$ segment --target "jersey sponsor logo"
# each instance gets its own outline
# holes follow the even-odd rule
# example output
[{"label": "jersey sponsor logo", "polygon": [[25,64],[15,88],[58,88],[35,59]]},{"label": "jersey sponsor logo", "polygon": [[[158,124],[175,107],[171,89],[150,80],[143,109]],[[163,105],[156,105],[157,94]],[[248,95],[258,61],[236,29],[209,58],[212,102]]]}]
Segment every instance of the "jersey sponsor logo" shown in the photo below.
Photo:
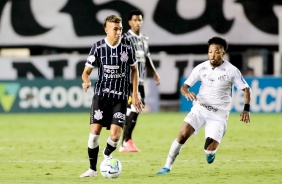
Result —
[{"label": "jersey sponsor logo", "polygon": [[97,120],[101,120],[103,117],[103,111],[100,111],[100,109],[96,110],[95,109],[95,113],[94,118]]},{"label": "jersey sponsor logo", "polygon": [[117,69],[119,69],[119,66],[116,66],[104,65],[104,72],[109,74],[113,74],[118,73]]},{"label": "jersey sponsor logo", "polygon": [[120,95],[122,95],[123,92],[115,91],[116,90],[111,90],[109,93]]},{"label": "jersey sponsor logo", "polygon": [[103,88],[102,91],[104,93],[109,93],[113,94],[122,95],[123,92],[112,90],[111,90],[108,88]]},{"label": "jersey sponsor logo", "polygon": [[103,87],[102,92],[107,93],[109,92],[109,88],[104,88]]},{"label": "jersey sponsor logo", "polygon": [[125,77],[125,73],[119,73],[118,68],[119,70],[119,66],[109,65],[104,65],[104,73],[103,75],[105,78],[114,79]]},{"label": "jersey sponsor logo", "polygon": [[123,62],[127,62],[128,60],[128,53],[124,51],[119,54],[121,55],[120,60]]},{"label": "jersey sponsor logo", "polygon": [[119,66],[115,65],[104,65],[104,68],[109,69],[119,69]]},{"label": "jersey sponsor logo", "polygon": [[104,73],[104,77],[110,79],[114,79],[121,78],[125,77],[125,73],[118,73],[114,74],[110,73],[112,74]]},{"label": "jersey sponsor logo", "polygon": [[204,107],[209,111],[217,112],[218,110],[218,108],[215,108],[209,105],[203,104],[199,104]]},{"label": "jersey sponsor logo", "polygon": [[[9,112],[11,109],[14,103],[18,93],[20,86],[20,84],[18,83],[0,83],[0,103],[2,107],[5,112]],[[28,100],[31,97],[28,95],[27,94],[25,98]]]}]

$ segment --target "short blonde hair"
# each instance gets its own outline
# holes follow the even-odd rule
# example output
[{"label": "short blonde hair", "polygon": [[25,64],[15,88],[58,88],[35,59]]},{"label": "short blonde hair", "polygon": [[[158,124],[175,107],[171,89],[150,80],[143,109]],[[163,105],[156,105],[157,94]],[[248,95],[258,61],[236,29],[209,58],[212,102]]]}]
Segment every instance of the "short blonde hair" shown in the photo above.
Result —
[{"label": "short blonde hair", "polygon": [[105,18],[103,25],[105,29],[106,25],[107,22],[118,23],[122,22],[122,18],[118,16],[114,15],[109,15],[111,16],[106,17],[106,20]]}]

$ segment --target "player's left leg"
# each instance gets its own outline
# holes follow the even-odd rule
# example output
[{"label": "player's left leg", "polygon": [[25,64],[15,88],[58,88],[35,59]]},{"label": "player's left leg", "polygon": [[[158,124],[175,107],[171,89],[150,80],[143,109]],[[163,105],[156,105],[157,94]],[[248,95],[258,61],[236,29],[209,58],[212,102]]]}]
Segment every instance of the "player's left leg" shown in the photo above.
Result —
[{"label": "player's left leg", "polygon": [[205,128],[205,135],[206,139],[204,147],[204,150],[206,154],[206,159],[208,164],[210,164],[214,162],[216,154],[216,152],[221,141],[226,131],[227,127],[226,117],[224,116],[220,116],[216,114],[212,113],[208,113],[207,115],[208,117]]},{"label": "player's left leg", "polygon": [[105,149],[104,150],[104,157],[106,158],[110,158],[112,157],[111,154],[117,148],[120,138],[122,131],[123,126],[124,126],[126,110],[127,100],[123,100],[115,99],[113,102],[112,106],[112,110],[111,117],[112,117],[111,121],[110,132],[110,136],[107,141],[107,145]]},{"label": "player's left leg", "polygon": [[112,153],[116,149],[119,142],[120,134],[121,136],[122,128],[120,126],[113,124],[112,123],[110,130],[110,136],[107,140],[107,145],[103,152],[104,156],[105,159],[112,158],[111,152]]},{"label": "player's left leg", "polygon": [[215,159],[215,155],[217,148],[219,144],[218,142],[209,137],[207,137],[205,143],[204,150],[206,154],[206,159],[209,164],[213,163],[214,159]]}]

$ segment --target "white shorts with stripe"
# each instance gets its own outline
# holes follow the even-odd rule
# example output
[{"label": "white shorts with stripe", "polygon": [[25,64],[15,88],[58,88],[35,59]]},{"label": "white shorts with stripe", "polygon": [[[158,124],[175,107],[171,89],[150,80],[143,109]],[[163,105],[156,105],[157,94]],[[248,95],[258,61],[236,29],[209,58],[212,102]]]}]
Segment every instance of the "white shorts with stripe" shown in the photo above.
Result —
[{"label": "white shorts with stripe", "polygon": [[204,126],[205,126],[205,138],[209,137],[215,140],[220,143],[227,129],[227,122],[229,115],[229,111],[226,111],[220,110],[204,104],[195,103],[191,109],[191,110],[184,119],[185,122],[190,124],[195,130],[194,134],[197,134],[200,129]]}]

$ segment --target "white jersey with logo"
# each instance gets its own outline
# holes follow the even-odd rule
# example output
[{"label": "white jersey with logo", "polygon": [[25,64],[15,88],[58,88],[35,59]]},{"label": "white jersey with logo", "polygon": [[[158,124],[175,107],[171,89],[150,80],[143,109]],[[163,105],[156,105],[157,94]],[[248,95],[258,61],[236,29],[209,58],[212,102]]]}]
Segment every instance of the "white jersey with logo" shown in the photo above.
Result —
[{"label": "white jersey with logo", "polygon": [[201,83],[199,91],[197,95],[197,103],[201,104],[205,106],[211,106],[214,108],[227,111],[230,111],[231,107],[232,98],[231,97],[234,84],[237,89],[243,89],[250,86],[248,85],[242,76],[241,72],[233,65],[229,61],[224,60],[223,64],[213,69],[211,65],[209,60],[208,60],[196,66],[192,71],[190,75],[184,83],[191,87],[198,81],[202,82]]}]

